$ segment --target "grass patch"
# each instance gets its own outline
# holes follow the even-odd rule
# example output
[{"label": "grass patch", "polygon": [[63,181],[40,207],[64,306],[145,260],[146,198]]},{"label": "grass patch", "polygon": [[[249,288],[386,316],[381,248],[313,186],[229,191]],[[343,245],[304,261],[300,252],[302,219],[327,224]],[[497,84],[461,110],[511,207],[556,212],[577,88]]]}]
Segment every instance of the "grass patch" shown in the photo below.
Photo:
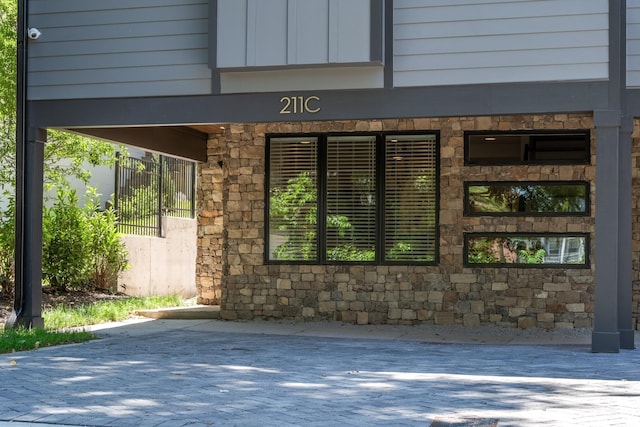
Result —
[{"label": "grass patch", "polygon": [[164,296],[162,297],[135,297],[102,301],[76,306],[59,305],[49,309],[43,310],[45,328],[27,329],[23,328],[7,329],[0,329],[0,353],[8,353],[33,350],[44,347],[66,344],[83,342],[96,338],[92,333],[85,331],[69,331],[65,329],[115,321],[120,321],[130,317],[131,313],[138,310],[178,306],[184,305],[180,296]]},{"label": "grass patch", "polygon": [[16,328],[14,329],[7,329],[0,331],[0,353],[9,353],[23,351],[34,350],[40,348],[64,344],[85,342],[96,337],[91,333],[86,331],[78,331],[58,332],[50,331],[40,328],[32,329]]},{"label": "grass patch", "polygon": [[155,296],[151,297],[135,297],[96,302],[91,304],[85,304],[71,307],[63,305],[59,305],[43,311],[43,316],[46,330],[62,329],[124,320],[130,316],[132,312],[139,310],[158,308],[179,306],[183,305],[183,301],[181,297],[177,296]]}]

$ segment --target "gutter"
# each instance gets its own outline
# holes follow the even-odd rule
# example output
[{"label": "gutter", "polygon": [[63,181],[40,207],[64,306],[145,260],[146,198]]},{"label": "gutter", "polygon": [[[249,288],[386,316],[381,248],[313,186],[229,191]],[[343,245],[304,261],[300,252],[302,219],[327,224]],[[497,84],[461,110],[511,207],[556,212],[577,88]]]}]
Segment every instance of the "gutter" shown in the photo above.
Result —
[{"label": "gutter", "polygon": [[24,296],[25,290],[23,249],[25,242],[25,221],[23,201],[25,200],[24,184],[25,168],[25,153],[27,128],[26,119],[26,107],[27,101],[26,97],[27,77],[27,50],[26,35],[28,27],[27,22],[27,0],[18,0],[17,35],[16,115],[16,177],[15,230],[15,266],[14,277],[15,285],[13,310],[4,327],[10,328],[15,326],[18,320],[23,313],[25,301]]}]

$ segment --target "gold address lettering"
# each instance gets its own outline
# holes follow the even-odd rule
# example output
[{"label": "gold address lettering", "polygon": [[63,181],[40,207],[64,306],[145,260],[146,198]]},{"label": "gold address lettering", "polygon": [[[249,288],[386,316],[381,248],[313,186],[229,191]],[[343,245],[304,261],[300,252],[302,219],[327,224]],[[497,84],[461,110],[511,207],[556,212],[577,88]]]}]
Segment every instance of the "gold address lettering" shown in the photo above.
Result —
[{"label": "gold address lettering", "polygon": [[318,113],[322,108],[318,105],[321,99],[317,96],[282,96],[279,101],[282,107],[279,113],[283,115],[286,114]]}]

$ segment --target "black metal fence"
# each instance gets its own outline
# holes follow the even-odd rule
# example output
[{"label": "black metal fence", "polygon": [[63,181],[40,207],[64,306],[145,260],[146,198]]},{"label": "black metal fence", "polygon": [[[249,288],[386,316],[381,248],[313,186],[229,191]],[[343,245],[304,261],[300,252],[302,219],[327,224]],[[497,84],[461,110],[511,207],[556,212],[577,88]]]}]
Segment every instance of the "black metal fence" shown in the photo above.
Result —
[{"label": "black metal fence", "polygon": [[119,231],[126,234],[161,236],[163,215],[191,218],[195,218],[195,196],[196,166],[194,162],[158,155],[148,155],[140,159],[119,156],[116,165],[114,207],[119,217]]}]

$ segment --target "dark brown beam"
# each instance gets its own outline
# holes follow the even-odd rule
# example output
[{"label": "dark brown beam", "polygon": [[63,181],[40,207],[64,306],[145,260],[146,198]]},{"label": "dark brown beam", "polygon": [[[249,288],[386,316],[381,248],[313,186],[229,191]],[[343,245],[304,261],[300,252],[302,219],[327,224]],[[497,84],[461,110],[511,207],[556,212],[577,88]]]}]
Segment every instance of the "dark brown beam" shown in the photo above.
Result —
[{"label": "dark brown beam", "polygon": [[82,128],[66,129],[69,131],[118,143],[173,156],[201,162],[207,162],[206,151],[208,135],[190,128],[182,127],[115,127],[111,128]]}]

